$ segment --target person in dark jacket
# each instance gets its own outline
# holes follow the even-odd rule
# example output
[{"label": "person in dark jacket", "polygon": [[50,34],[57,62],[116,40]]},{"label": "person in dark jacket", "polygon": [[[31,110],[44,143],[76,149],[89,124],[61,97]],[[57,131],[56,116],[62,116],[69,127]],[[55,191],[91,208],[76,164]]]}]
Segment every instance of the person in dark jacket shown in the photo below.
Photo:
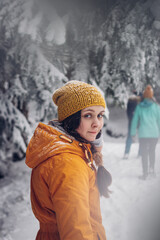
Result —
[{"label": "person in dark jacket", "polygon": [[127,105],[127,112],[126,110],[128,121],[128,132],[126,142],[124,155],[123,159],[128,159],[131,146],[132,142],[132,138],[130,132],[131,127],[131,123],[135,109],[138,103],[140,102],[141,98],[140,96],[137,96],[137,92],[135,91],[133,91],[133,94],[129,97]]},{"label": "person in dark jacket", "polygon": [[148,84],[144,91],[143,96],[143,101],[139,104],[138,104],[134,113],[133,119],[131,125],[131,135],[133,138],[136,134],[137,127],[138,129],[138,134],[141,152],[142,159],[142,163],[143,175],[139,177],[144,180],[147,178],[148,174],[155,176],[155,151],[157,142],[160,135],[160,106],[154,101],[153,96],[153,90],[151,86],[149,85]]}]

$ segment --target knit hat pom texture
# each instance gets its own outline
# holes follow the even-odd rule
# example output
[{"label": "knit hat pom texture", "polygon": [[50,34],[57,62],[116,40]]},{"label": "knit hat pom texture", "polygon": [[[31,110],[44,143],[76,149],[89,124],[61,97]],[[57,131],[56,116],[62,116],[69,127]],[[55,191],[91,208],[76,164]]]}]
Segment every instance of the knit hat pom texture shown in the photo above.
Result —
[{"label": "knit hat pom texture", "polygon": [[54,102],[58,107],[58,119],[61,123],[64,119],[81,110],[87,107],[93,106],[97,106],[99,105],[104,107],[105,108],[106,106],[104,98],[100,92],[97,88],[87,83],[75,80],[72,80],[67,83],[63,86],[55,91],[52,98]]}]

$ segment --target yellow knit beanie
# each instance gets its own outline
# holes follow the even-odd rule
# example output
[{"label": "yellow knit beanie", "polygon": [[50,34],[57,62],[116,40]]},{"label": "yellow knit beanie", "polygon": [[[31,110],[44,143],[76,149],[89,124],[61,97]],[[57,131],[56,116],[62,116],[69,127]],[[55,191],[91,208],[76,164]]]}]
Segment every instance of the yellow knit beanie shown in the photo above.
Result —
[{"label": "yellow knit beanie", "polygon": [[153,91],[153,87],[152,89],[151,85],[147,85],[143,93],[143,97],[146,98],[152,98],[154,93]]},{"label": "yellow knit beanie", "polygon": [[87,83],[75,80],[72,80],[67,83],[62,87],[58,89],[53,93],[53,97],[52,98],[54,102],[58,107],[58,119],[61,123],[64,119],[81,110],[87,107],[92,106],[99,105],[104,107],[105,108],[106,106],[104,98],[100,92],[97,88]]}]

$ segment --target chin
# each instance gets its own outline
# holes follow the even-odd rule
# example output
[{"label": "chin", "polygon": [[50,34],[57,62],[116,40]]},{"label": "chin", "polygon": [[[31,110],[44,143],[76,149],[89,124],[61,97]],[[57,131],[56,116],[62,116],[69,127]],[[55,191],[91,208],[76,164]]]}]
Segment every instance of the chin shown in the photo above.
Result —
[{"label": "chin", "polygon": [[95,137],[93,136],[87,136],[89,137],[82,136],[84,139],[90,142],[95,140],[96,139],[96,135]]},{"label": "chin", "polygon": [[94,141],[96,138],[97,137],[93,138],[87,139],[89,142]]}]

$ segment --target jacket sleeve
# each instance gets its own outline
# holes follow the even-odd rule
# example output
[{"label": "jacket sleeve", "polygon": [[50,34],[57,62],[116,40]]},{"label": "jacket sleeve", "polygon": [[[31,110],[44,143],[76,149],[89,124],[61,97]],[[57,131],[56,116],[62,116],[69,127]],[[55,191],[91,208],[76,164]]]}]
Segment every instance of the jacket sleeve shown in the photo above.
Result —
[{"label": "jacket sleeve", "polygon": [[131,133],[130,131],[131,136],[135,136],[136,135],[137,127],[138,129],[139,119],[139,106],[137,106],[135,110],[131,124],[131,131],[130,129]]},{"label": "jacket sleeve", "polygon": [[157,106],[157,116],[158,114],[157,118],[157,122],[159,130],[159,137],[160,135],[160,106],[158,104]]},{"label": "jacket sleeve", "polygon": [[59,159],[60,161],[54,159],[54,167],[51,173],[50,181],[49,187],[53,204],[54,209],[56,216],[58,228],[60,235],[60,239],[67,240],[93,240],[93,232],[90,220],[89,192],[89,175],[88,171],[92,171],[80,157],[76,156],[75,160],[73,154],[65,154],[65,158]]}]

